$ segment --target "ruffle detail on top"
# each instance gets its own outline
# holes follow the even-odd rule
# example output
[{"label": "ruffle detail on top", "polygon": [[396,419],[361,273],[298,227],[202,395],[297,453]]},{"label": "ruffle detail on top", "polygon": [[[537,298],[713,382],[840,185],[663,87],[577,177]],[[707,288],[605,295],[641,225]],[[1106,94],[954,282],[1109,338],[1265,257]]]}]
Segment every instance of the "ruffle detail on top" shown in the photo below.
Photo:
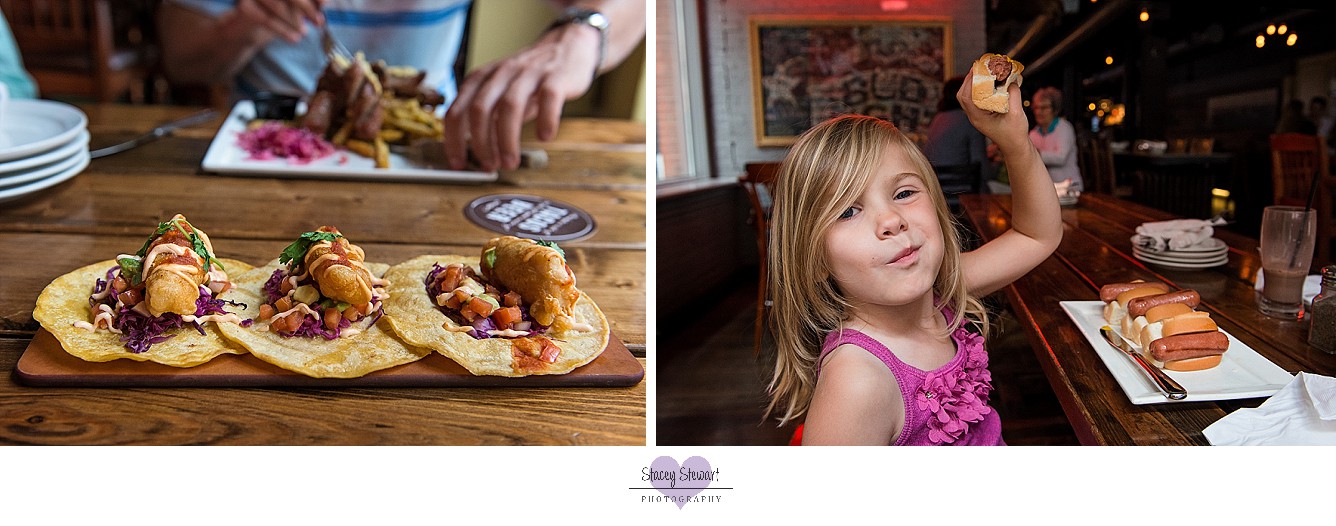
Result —
[{"label": "ruffle detail on top", "polygon": [[960,352],[965,353],[963,367],[947,369],[942,373],[930,372],[916,394],[916,404],[919,409],[930,412],[933,416],[928,421],[928,438],[935,444],[951,444],[969,432],[970,426],[982,421],[993,409],[987,405],[991,389],[991,375],[987,368],[988,360],[983,337],[961,327],[951,335],[959,344]]}]

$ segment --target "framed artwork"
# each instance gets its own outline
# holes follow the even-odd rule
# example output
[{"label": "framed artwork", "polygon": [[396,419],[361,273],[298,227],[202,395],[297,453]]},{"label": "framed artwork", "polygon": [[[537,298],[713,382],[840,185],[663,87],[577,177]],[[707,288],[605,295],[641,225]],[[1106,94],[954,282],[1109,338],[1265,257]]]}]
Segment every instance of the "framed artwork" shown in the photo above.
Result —
[{"label": "framed artwork", "polygon": [[944,82],[952,68],[952,26],[949,19],[798,17],[763,16],[750,18],[752,76],[756,142],[758,146],[790,146],[799,134],[827,118],[848,113],[866,114],[889,120],[913,137],[923,132],[936,111]]}]

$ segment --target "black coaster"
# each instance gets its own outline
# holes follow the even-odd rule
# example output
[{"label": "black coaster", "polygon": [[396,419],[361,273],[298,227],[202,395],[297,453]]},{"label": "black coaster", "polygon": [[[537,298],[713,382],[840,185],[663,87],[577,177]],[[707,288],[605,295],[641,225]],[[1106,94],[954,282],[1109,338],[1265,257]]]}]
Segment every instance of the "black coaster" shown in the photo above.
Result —
[{"label": "black coaster", "polygon": [[480,197],[469,203],[464,210],[464,215],[475,224],[494,232],[524,238],[553,241],[566,241],[586,237],[594,231],[595,223],[590,214],[570,204],[537,196],[521,194],[499,194]]}]

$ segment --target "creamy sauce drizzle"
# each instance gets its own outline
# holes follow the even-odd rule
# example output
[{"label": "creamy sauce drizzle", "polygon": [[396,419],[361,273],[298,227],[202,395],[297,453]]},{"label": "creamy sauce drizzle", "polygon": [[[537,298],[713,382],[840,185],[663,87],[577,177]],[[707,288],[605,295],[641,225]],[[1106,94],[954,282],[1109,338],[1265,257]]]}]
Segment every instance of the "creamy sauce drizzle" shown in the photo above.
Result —
[{"label": "creamy sauce drizzle", "polygon": [[[141,271],[141,281],[146,280],[151,270],[155,265],[157,256],[166,253],[170,253],[176,256],[180,256],[192,252],[189,248],[171,243],[162,243],[153,247],[146,255],[143,259],[144,264]],[[161,265],[165,268],[178,267],[190,268],[191,267],[181,264],[174,263]],[[189,280],[190,278],[189,274],[177,271]]]}]

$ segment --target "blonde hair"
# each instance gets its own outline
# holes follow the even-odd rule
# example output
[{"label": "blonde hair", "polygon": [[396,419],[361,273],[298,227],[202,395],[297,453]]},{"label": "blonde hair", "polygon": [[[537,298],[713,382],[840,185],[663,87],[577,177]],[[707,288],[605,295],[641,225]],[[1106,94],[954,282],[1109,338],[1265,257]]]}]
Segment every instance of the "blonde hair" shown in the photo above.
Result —
[{"label": "blonde hair", "polygon": [[827,120],[804,133],[792,147],[778,170],[769,247],[769,293],[773,303],[770,323],[778,346],[775,370],[767,391],[771,399],[765,415],[777,415],[781,426],[806,413],[816,382],[816,366],[825,334],[838,329],[847,318],[850,304],[829,272],[823,238],[842,211],[851,206],[873,180],[887,145],[901,149],[921,176],[936,209],[944,243],[944,256],[933,287],[938,311],[948,306],[953,314],[944,337],[955,331],[969,318],[987,335],[987,315],[981,303],[968,295],[960,268],[961,241],[954,220],[930,163],[914,143],[890,122],[868,116],[846,115]]}]

